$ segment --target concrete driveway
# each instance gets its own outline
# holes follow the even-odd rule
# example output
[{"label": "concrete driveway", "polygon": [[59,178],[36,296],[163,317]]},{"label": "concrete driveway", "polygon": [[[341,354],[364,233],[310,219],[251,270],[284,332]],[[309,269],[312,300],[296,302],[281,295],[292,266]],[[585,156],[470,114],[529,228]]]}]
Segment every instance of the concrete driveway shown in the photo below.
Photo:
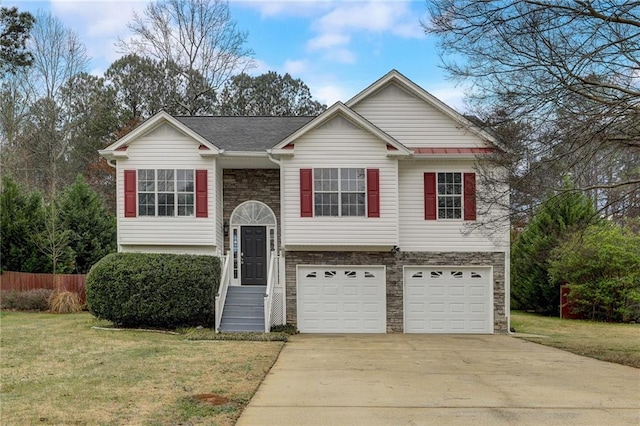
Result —
[{"label": "concrete driveway", "polygon": [[512,336],[438,335],[298,335],[292,337],[236,425],[544,425],[640,425],[640,370],[583,357],[521,340]]}]

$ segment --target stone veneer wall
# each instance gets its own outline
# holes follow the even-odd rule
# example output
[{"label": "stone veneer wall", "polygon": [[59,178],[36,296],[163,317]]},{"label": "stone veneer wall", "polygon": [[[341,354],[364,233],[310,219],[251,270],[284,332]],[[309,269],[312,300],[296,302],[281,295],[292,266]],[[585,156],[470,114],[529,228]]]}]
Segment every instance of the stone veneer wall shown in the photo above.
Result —
[{"label": "stone veneer wall", "polygon": [[[231,214],[236,207],[243,202],[251,200],[259,201],[264,203],[272,209],[276,217],[277,223],[277,234],[278,242],[280,242],[280,218],[281,214],[280,199],[280,169],[225,169],[223,172],[223,220],[229,222]],[[229,249],[229,237],[224,237],[224,250],[225,254]]]},{"label": "stone veneer wall", "polygon": [[397,254],[386,252],[313,252],[291,251],[285,253],[286,285],[286,322],[297,325],[297,310],[296,265],[386,265],[386,294],[387,332],[403,332],[403,266],[416,265],[462,265],[493,266],[494,326],[494,333],[504,334],[508,333],[505,306],[505,252],[404,252]]}]

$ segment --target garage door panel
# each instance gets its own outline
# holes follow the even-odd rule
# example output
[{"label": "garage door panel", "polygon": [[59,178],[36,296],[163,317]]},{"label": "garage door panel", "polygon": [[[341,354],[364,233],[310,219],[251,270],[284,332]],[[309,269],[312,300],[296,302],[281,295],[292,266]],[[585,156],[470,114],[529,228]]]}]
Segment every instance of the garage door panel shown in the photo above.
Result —
[{"label": "garage door panel", "polygon": [[490,267],[442,267],[424,266],[422,267],[405,267],[404,280],[405,302],[405,332],[410,333],[493,333]]},{"label": "garage door panel", "polygon": [[309,296],[311,297],[316,296],[320,293],[320,289],[319,286],[315,285],[310,285],[302,289],[298,289],[302,296]]},{"label": "garage door panel", "polygon": [[456,286],[451,286],[449,290],[449,295],[453,297],[465,297],[465,287],[460,285],[454,285]]},{"label": "garage door panel", "polygon": [[[445,293],[445,286],[443,285],[435,285],[426,287],[429,296],[443,296]],[[424,294],[424,292],[421,293]]]},{"label": "garage door panel", "polygon": [[331,284],[323,286],[322,291],[323,295],[328,296],[337,296],[339,293],[338,286],[332,283]]},{"label": "garage door panel", "polygon": [[465,312],[465,304],[463,303],[451,303],[449,306],[449,311],[454,314],[456,313],[460,313],[464,314]]},{"label": "garage door panel", "polygon": [[439,313],[443,313],[445,311],[445,307],[443,303],[429,303],[428,305],[429,311],[435,314]]},{"label": "garage door panel", "polygon": [[[334,333],[348,332],[367,333],[384,333],[386,329],[386,306],[385,275],[383,266],[298,266],[298,327],[301,332]],[[310,299],[317,301],[313,309],[307,309]],[[315,290],[308,291],[308,287],[315,287]]]},{"label": "garage door panel", "polygon": [[344,303],[344,312],[348,314],[349,313],[357,313],[359,310],[359,304],[357,303]]},{"label": "garage door panel", "polygon": [[347,296],[357,296],[359,292],[358,289],[358,287],[353,285],[348,285],[344,287],[344,295]]},{"label": "garage door panel", "polygon": [[481,314],[485,313],[487,309],[487,307],[485,303],[470,303],[469,305],[469,309],[470,313],[474,313]]}]

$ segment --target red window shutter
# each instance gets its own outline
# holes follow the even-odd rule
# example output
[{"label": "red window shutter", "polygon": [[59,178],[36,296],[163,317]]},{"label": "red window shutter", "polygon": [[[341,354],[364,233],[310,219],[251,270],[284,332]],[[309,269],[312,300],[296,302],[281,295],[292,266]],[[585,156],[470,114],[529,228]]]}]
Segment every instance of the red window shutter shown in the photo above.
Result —
[{"label": "red window shutter", "polygon": [[300,169],[300,195],[301,217],[313,217],[313,169]]},{"label": "red window shutter", "polygon": [[432,172],[424,173],[424,202],[425,220],[436,220],[437,216],[437,196],[436,177],[436,173]]},{"label": "red window shutter", "polygon": [[367,169],[367,217],[380,217],[380,206],[379,183],[379,169]]},{"label": "red window shutter", "polygon": [[137,200],[136,191],[137,187],[136,170],[124,170],[124,217],[136,217],[137,209]]},{"label": "red window shutter", "polygon": [[464,173],[463,181],[464,183],[464,220],[476,220],[476,177],[475,173]]},{"label": "red window shutter", "polygon": [[207,170],[196,170],[195,176],[195,180],[196,200],[195,199],[196,207],[196,217],[200,217],[204,218],[208,217],[208,175]]}]

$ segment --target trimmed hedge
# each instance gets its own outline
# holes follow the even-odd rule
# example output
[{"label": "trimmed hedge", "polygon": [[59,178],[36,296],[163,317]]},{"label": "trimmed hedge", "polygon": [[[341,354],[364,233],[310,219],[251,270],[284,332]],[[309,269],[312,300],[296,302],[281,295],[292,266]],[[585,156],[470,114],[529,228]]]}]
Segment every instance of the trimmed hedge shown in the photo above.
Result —
[{"label": "trimmed hedge", "polygon": [[99,319],[104,319],[125,327],[137,327],[141,326],[171,328],[182,326],[214,326],[214,303],[220,280],[220,259],[212,256],[140,253],[115,253],[106,256],[92,267],[87,277],[86,286],[86,298],[89,311]]}]

